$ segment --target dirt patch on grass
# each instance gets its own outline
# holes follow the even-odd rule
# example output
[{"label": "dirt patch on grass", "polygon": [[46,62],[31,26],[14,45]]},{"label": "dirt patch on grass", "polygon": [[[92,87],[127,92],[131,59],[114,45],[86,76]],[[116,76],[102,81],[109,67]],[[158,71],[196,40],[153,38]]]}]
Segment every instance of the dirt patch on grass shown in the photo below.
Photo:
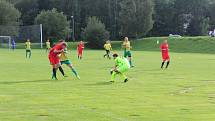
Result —
[{"label": "dirt patch on grass", "polygon": [[142,115],[134,114],[132,114],[128,116],[134,117],[138,117]]},{"label": "dirt patch on grass", "polygon": [[187,87],[179,91],[180,94],[183,94],[191,92],[193,89],[192,87]]}]

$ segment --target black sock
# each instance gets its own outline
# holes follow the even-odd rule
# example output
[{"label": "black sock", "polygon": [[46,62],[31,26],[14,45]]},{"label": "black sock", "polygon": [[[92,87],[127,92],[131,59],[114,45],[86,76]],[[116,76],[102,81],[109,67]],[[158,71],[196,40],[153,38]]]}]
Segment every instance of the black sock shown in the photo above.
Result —
[{"label": "black sock", "polygon": [[56,69],[54,67],[52,71],[53,71],[53,77],[56,78],[57,78],[56,75]]},{"label": "black sock", "polygon": [[64,71],[60,65],[59,69],[62,75],[64,76],[65,75]]},{"label": "black sock", "polygon": [[161,67],[162,69],[163,67],[165,62],[162,62]]},{"label": "black sock", "polygon": [[167,69],[170,63],[170,61],[168,61],[166,67]]}]

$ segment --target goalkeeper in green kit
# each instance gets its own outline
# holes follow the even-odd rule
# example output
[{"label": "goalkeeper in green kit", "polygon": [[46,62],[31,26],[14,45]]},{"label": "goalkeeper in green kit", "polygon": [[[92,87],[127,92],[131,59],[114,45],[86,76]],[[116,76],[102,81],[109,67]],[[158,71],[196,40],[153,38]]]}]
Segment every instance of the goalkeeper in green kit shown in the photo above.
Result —
[{"label": "goalkeeper in green kit", "polygon": [[114,82],[115,80],[116,75],[120,75],[124,80],[125,84],[128,80],[128,79],[125,74],[125,72],[126,72],[130,69],[130,65],[128,60],[127,59],[123,57],[119,57],[118,54],[114,53],[116,54],[113,54],[114,62],[115,60],[115,65],[111,71],[111,82]]}]

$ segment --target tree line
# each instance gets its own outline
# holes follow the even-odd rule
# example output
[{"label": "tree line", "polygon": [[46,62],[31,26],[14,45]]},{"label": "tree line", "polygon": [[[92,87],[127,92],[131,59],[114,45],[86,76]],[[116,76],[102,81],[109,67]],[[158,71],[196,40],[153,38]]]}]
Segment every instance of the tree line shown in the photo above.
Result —
[{"label": "tree line", "polygon": [[[47,37],[64,36],[71,31],[72,24],[71,20],[71,16],[75,17],[74,18],[75,24],[75,32],[74,32],[76,39],[80,39],[84,36],[81,35],[86,35],[85,30],[90,30],[86,28],[90,17],[97,17],[94,19],[90,19],[96,21],[100,24],[103,23],[106,30],[104,32],[108,31],[110,39],[118,39],[123,36],[126,36],[134,38],[139,38],[147,36],[167,36],[170,34],[175,34],[191,36],[195,36],[206,35],[208,31],[215,28],[215,1],[213,0],[0,0],[0,25],[30,25],[42,23],[45,25],[45,36]],[[60,35],[54,35],[58,31]],[[8,6],[10,7],[3,7]]]}]

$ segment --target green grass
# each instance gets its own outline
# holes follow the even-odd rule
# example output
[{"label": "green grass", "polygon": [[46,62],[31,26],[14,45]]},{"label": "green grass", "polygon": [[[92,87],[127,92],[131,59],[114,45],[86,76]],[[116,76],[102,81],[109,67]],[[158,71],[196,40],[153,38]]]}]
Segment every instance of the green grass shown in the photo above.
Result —
[{"label": "green grass", "polygon": [[[159,44],[157,44],[157,40],[158,41],[161,43],[164,39],[168,39],[168,42],[170,46],[170,48],[172,52],[183,53],[211,53],[209,54],[215,53],[215,49],[214,47],[215,43],[215,39],[213,36],[213,38],[205,36],[202,36],[198,37],[188,37],[174,38],[162,37],[153,37],[136,40],[132,40],[131,45],[132,43],[133,50],[140,51],[159,51]],[[122,42],[113,42],[113,47],[118,49],[119,51],[121,43]]]},{"label": "green grass", "polygon": [[113,64],[113,60],[107,60],[102,57],[104,51],[85,51],[84,59],[81,61],[77,61],[75,52],[69,55],[80,74],[82,80],[77,80],[70,72],[67,67],[63,67],[69,77],[65,78],[58,74],[59,81],[50,80],[51,75],[50,66],[45,51],[37,50],[33,50],[33,56],[31,60],[25,59],[25,50],[17,50],[13,52],[5,49],[1,49],[1,56],[0,63],[1,67],[0,76],[0,120],[3,121],[214,121],[215,117],[215,76],[214,72],[215,64],[215,56],[208,54],[171,53],[172,61],[169,70],[160,70],[160,52],[138,51],[133,51],[135,68],[131,69],[127,74],[130,80],[127,84],[121,83],[123,82],[119,77],[114,84],[107,83],[110,79],[109,71]]}]

